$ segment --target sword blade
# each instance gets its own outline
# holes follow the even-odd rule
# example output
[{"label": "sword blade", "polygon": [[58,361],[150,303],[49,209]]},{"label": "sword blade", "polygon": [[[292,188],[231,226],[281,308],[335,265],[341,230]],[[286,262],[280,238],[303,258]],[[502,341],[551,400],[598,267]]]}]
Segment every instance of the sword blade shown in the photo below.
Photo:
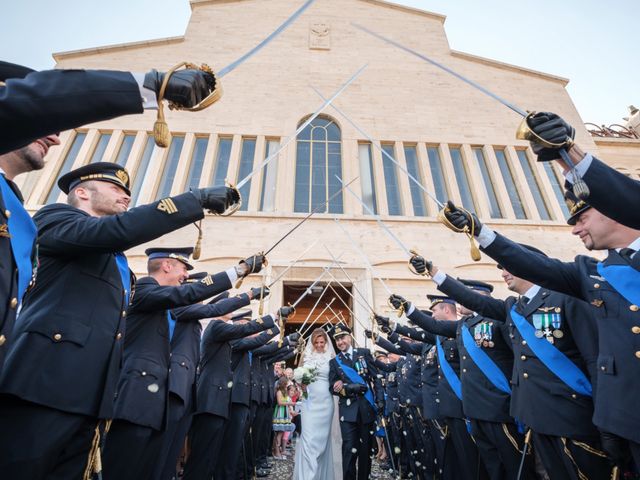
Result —
[{"label": "sword blade", "polygon": [[367,66],[367,64],[365,64],[346,81],[334,94],[330,99],[326,101],[290,136],[287,139],[275,152],[271,154],[257,167],[244,178],[235,186],[238,190],[246,183],[257,173],[274,159],[293,139],[297,138],[297,135],[302,131],[328,106],[361,74]]},{"label": "sword blade", "polygon": [[288,27],[310,6],[316,1],[314,0],[308,0],[275,30],[259,43],[239,58],[216,73],[217,78],[221,78],[235,69],[257,53],[265,47],[278,36]]},{"label": "sword blade", "polygon": [[452,75],[473,87],[497,101],[523,117],[529,115],[526,111],[506,100],[479,84],[474,81],[469,79],[448,67],[438,62],[423,54],[417,52],[389,38],[375,32],[374,32],[363,26],[352,22],[353,26],[366,33],[400,49],[429,63]]},{"label": "sword blade", "polygon": [[286,274],[292,267],[296,265],[297,262],[317,244],[319,240],[317,240],[313,243],[301,254],[279,275],[268,285],[268,288],[270,288]]},{"label": "sword blade", "polygon": [[392,295],[392,293],[383,280],[380,276],[376,275],[374,268],[369,259],[365,253],[355,241],[341,223],[336,216],[334,220],[338,226],[348,238],[354,247],[360,254],[368,266],[371,273],[382,285],[389,295]]},{"label": "sword blade", "polygon": [[[312,288],[318,283],[319,283],[323,276],[328,272],[330,272],[330,270],[336,262],[337,260],[333,260],[329,265],[324,267],[322,272],[314,281],[310,286],[306,288],[299,298],[295,301],[293,305],[291,305],[294,309],[298,305],[303,298],[310,293]],[[342,256],[342,253],[338,259]]]},{"label": "sword blade", "polygon": [[292,233],[304,223],[313,215],[326,207],[329,203],[329,202],[342,193],[345,188],[356,180],[359,177],[356,177],[345,185],[338,191],[331,195],[324,203],[317,206],[305,217],[300,221],[283,236],[262,255],[266,255],[265,256],[269,253],[278,245]]},{"label": "sword blade", "polygon": [[[369,303],[367,299],[358,288],[355,283],[351,278],[343,267],[336,261],[337,265],[346,277],[348,281],[352,284],[353,289],[358,293],[364,302],[371,311],[373,313],[375,313],[373,309]],[[333,254],[326,245],[323,245],[332,258],[335,260],[335,256]]]},{"label": "sword blade", "polygon": [[302,325],[298,330],[302,330],[306,324],[313,314],[319,303],[327,291],[327,287],[325,285],[322,292],[319,296],[317,301],[316,301],[314,305],[305,319]]},{"label": "sword blade", "polygon": [[[410,249],[406,247],[403,243],[389,228],[380,218],[377,214],[375,214],[353,190],[347,186],[344,188],[360,203],[367,213],[373,217],[383,229],[398,245],[410,258],[412,255]],[[340,177],[336,175],[336,177],[344,186],[344,183]]]},{"label": "sword blade", "polygon": [[[430,198],[440,207],[443,208],[444,204],[430,191],[425,188],[423,184],[410,173],[403,165],[390,155],[377,143],[345,113],[335,105],[332,103],[331,107],[346,120],[362,135],[369,140],[370,144],[380,152],[385,157],[391,161],[402,171]],[[311,87],[322,100],[327,100],[319,90],[312,86]]]}]

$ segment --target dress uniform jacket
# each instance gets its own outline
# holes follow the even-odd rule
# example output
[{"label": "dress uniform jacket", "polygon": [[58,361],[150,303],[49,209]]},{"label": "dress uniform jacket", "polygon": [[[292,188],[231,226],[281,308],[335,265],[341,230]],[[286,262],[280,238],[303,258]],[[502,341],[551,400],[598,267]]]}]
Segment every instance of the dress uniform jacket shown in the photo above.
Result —
[{"label": "dress uniform jacket", "polygon": [[250,301],[248,294],[242,294],[237,296],[226,298],[212,304],[196,304],[184,307],[175,308],[172,312],[177,321],[170,344],[171,348],[169,382],[169,391],[181,398],[185,405],[189,405],[195,397],[195,389],[196,371],[200,356],[200,343],[202,328],[198,320],[208,318],[215,318],[249,305]]},{"label": "dress uniform jacket", "polygon": [[[640,214],[633,206],[640,205],[640,182],[636,181],[593,157],[592,163],[582,178],[589,187],[590,191],[588,202],[594,208],[615,221],[634,229],[640,229]],[[615,197],[610,193],[615,192]]]},{"label": "dress uniform jacket", "polygon": [[[456,321],[447,321],[437,320],[423,312],[417,310],[410,315],[412,321],[425,330],[433,334],[455,339],[460,353],[462,402],[464,414],[470,418],[500,423],[513,421],[510,415],[510,395],[498,389],[482,372],[469,355],[462,341],[462,327],[468,327],[472,336],[476,327],[482,327],[486,336],[488,345],[480,345],[483,350],[498,367],[507,379],[511,377],[513,370],[513,355],[510,338],[503,323],[480,315],[468,316]],[[459,289],[467,287],[448,276],[443,285],[455,284],[458,289],[453,291],[458,294]],[[457,299],[445,286],[440,289],[451,298]]]},{"label": "dress uniform jacket", "polygon": [[[464,418],[462,403],[455,394],[448,382],[439,364],[437,353],[436,352],[435,359],[438,364],[438,386],[436,392],[435,402],[438,406],[439,415],[444,417],[459,418]],[[441,343],[446,359],[451,366],[456,375],[460,377],[460,357],[457,345],[454,340],[442,337]],[[421,315],[424,315],[420,310],[416,309],[406,317],[420,326],[419,319]],[[436,345],[436,336],[428,332],[424,332],[419,335],[424,337],[424,342]]]},{"label": "dress uniform jacket", "polygon": [[231,342],[232,351],[231,354],[231,368],[233,372],[233,385],[231,393],[231,402],[250,406],[252,389],[251,380],[251,368],[249,352],[254,349],[262,346],[275,335],[274,330],[270,329],[255,336],[235,340]]},{"label": "dress uniform jacket", "polygon": [[15,150],[47,135],[124,115],[144,112],[139,86],[129,72],[89,70],[51,70],[31,73],[23,79],[8,79],[5,86],[0,88],[0,154]]},{"label": "dress uniform jacket", "polygon": [[401,361],[386,363],[375,358],[375,364],[379,371],[385,372],[385,382],[384,387],[386,395],[385,400],[385,414],[389,415],[396,410],[399,404],[398,381],[398,369],[401,368]]},{"label": "dress uniform jacket", "polygon": [[197,383],[197,401],[196,414],[207,413],[227,418],[231,401],[231,390],[233,386],[233,373],[231,369],[231,340],[253,334],[274,327],[274,319],[270,314],[257,320],[244,324],[231,324],[218,320],[211,321],[204,332],[201,344],[201,358],[199,366],[199,375]]},{"label": "dress uniform jacket", "polygon": [[[359,412],[360,414],[361,423],[366,424],[376,421],[376,412],[363,395],[358,395],[354,397],[348,397],[344,395],[339,395],[339,411],[345,422],[357,422]],[[375,399],[384,399],[381,383],[378,376],[378,372],[371,354],[368,349],[360,348],[353,348],[352,361],[342,357],[341,360],[345,365],[355,369],[355,363],[358,359],[363,358],[367,365],[368,372],[364,375],[363,379],[369,384]],[[345,384],[352,383],[339,366],[335,358],[330,361],[329,382],[330,390],[332,394],[337,395],[333,390],[333,386],[336,381],[340,380]]]},{"label": "dress uniform jacket", "polygon": [[[12,332],[15,321],[18,304],[18,271],[11,246],[10,233],[7,225],[9,217],[11,213],[6,207],[2,194],[0,194],[0,232],[8,232],[8,234],[0,234],[0,371],[2,368],[5,354],[12,336]],[[10,180],[6,179],[7,183],[22,203],[23,200],[22,195],[15,183]]]},{"label": "dress uniform jacket", "polygon": [[[594,440],[599,437],[591,421],[593,410],[592,398],[577,393],[547,368],[526,343],[513,324],[510,313],[511,308],[518,300],[512,296],[503,301],[481,295],[448,278],[439,288],[468,308],[490,318],[505,322],[508,333],[513,345],[514,367],[511,379],[512,387],[511,416],[525,424],[537,433],[580,440]],[[524,307],[516,306],[518,311],[530,324],[534,314],[553,311],[561,315],[562,338],[556,338],[554,345],[588,377],[594,370],[597,353],[597,335],[588,305],[576,299],[542,288]]]},{"label": "dress uniform jacket", "polygon": [[[640,376],[640,309],[620,295],[597,271],[597,259],[585,256],[577,256],[574,262],[565,262],[529,252],[513,242],[498,234],[495,240],[484,250],[514,274],[530,280],[545,287],[554,289],[590,303],[589,317],[595,316],[598,328],[599,352],[597,359],[597,386],[594,390],[595,406],[593,421],[601,429],[640,444],[640,412],[637,408],[637,396],[631,392],[637,392],[637,380]],[[604,261],[604,266],[622,264],[627,262],[614,250],[610,250],[608,256]],[[588,321],[574,325],[573,333],[595,337],[590,331]],[[640,269],[640,254],[635,254],[632,265],[636,270]]]},{"label": "dress uniform jacket", "polygon": [[[398,387],[399,402],[402,407],[408,407],[412,406],[417,408],[422,409],[422,386],[420,354],[422,350],[422,343],[417,343],[413,344],[399,339],[396,343],[405,353],[405,360],[399,368]],[[389,337],[392,342],[395,341],[394,334]]]},{"label": "dress uniform jacket", "polygon": [[126,420],[134,424],[162,430],[166,419],[170,357],[169,327],[167,317],[167,310],[201,301],[231,288],[231,281],[225,271],[211,276],[212,282],[189,283],[178,286],[162,286],[152,277],[145,277],[137,281],[135,295],[128,313],[123,358],[123,367],[116,394],[114,419]]},{"label": "dress uniform jacket", "polygon": [[124,289],[114,254],[150,240],[202,218],[203,214],[199,201],[190,193],[171,198],[178,212],[168,214],[158,209],[159,202],[135,208],[119,215],[94,217],[69,205],[55,204],[44,207],[33,217],[39,231],[39,263],[37,280],[24,299],[20,319],[14,330],[14,340],[9,346],[0,382],[0,391],[18,396],[23,399],[63,411],[102,418],[112,418],[115,391],[120,372],[126,311]]},{"label": "dress uniform jacket", "polygon": [[251,400],[263,405],[268,405],[271,403],[270,390],[271,381],[270,380],[269,369],[273,370],[271,366],[267,361],[267,357],[278,351],[278,342],[272,342],[258,348],[253,351],[253,359],[251,367],[251,379],[252,385]]}]

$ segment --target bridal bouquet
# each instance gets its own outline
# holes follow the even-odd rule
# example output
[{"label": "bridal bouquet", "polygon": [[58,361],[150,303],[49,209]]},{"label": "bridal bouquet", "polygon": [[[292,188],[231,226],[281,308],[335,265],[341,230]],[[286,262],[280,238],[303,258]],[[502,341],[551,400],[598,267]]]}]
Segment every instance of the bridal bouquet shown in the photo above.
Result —
[{"label": "bridal bouquet", "polygon": [[[317,368],[309,366],[302,366],[294,369],[294,378],[300,385],[306,386],[312,383],[316,380],[317,372]],[[303,394],[304,398],[308,398],[308,395],[306,389],[304,389]]]}]

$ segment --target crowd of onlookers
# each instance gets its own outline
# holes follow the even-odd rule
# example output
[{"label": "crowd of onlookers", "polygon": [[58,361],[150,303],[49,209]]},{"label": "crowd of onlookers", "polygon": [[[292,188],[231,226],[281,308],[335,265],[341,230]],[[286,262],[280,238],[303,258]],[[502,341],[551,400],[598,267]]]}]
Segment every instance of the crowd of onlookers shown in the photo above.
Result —
[{"label": "crowd of onlookers", "polygon": [[275,387],[276,394],[275,399],[275,405],[273,417],[273,433],[272,454],[274,458],[279,460],[286,459],[288,455],[293,455],[293,436],[301,434],[301,421],[300,408],[303,398],[304,386],[298,383],[294,378],[294,373],[292,368],[285,368],[283,363],[274,363]]}]

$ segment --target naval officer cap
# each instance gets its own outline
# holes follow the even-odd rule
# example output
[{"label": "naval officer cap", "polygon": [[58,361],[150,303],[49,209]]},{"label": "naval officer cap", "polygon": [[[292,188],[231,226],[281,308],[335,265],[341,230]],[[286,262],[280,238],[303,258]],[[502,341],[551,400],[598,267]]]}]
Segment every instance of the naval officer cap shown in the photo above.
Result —
[{"label": "naval officer cap", "polygon": [[130,178],[127,170],[115,163],[105,162],[98,162],[85,165],[69,172],[58,179],[58,185],[61,191],[67,194],[81,183],[88,181],[100,181],[112,183],[120,187],[129,195],[131,195],[130,188]]},{"label": "naval officer cap", "polygon": [[193,247],[169,248],[160,248],[148,248],[145,253],[151,261],[153,259],[168,258],[175,259],[185,264],[188,270],[193,270],[194,267],[189,263],[189,258],[193,251]]},{"label": "naval officer cap", "polygon": [[433,309],[433,307],[441,303],[446,303],[451,304],[455,306],[456,304],[455,300],[443,295],[428,294],[427,297],[431,302],[430,309]]},{"label": "naval officer cap", "polygon": [[4,61],[0,61],[0,82],[4,83],[9,79],[21,79],[25,77],[30,73],[34,72],[35,70],[24,66]]},{"label": "naval officer cap", "polygon": [[331,329],[330,334],[334,339],[336,339],[342,336],[347,335],[351,335],[352,331],[347,325],[342,322],[340,322],[337,324]]},{"label": "naval officer cap", "polygon": [[487,292],[492,293],[494,289],[493,285],[480,281],[475,280],[465,279],[458,278],[458,280],[466,286],[473,290]]},{"label": "naval officer cap", "polygon": [[571,185],[565,182],[565,188],[564,199],[566,204],[569,211],[569,217],[567,220],[567,225],[575,225],[580,215],[591,207],[588,203],[583,200],[579,199],[574,193]]}]

